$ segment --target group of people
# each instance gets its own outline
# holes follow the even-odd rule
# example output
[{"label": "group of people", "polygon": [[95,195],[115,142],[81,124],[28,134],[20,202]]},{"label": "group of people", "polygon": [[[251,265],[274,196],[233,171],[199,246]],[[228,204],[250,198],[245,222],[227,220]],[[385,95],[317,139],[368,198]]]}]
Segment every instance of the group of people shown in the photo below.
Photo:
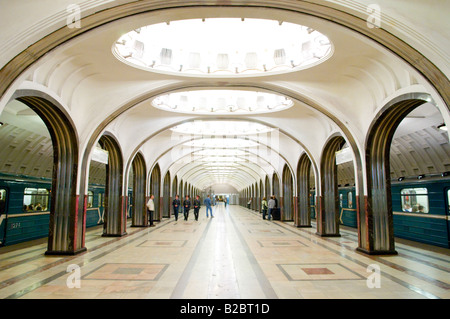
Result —
[{"label": "group of people", "polygon": [[[184,216],[184,220],[187,221],[189,217],[189,212],[192,205],[194,212],[195,220],[198,221],[199,211],[201,207],[200,197],[197,195],[191,205],[190,195],[186,195],[185,199],[183,200],[182,207]],[[155,209],[154,200],[154,195],[151,195],[149,200],[147,203],[147,208],[149,212],[149,224],[152,228],[154,226],[153,219],[153,214]],[[172,202],[172,206],[176,222],[178,219],[178,215],[180,211],[181,202],[177,194],[175,198]],[[206,206],[206,215],[207,219],[209,216],[208,211],[212,217],[214,217],[212,211],[212,203],[209,194],[202,203]]]},{"label": "group of people", "polygon": [[266,219],[266,213],[268,217],[268,220],[271,220],[271,217],[274,209],[278,208],[278,201],[274,194],[272,195],[267,203],[266,197],[265,196],[262,200],[261,207],[262,207],[263,219]]},{"label": "group of people", "polygon": [[35,205],[31,204],[27,205],[23,205],[23,210],[26,211],[46,211],[47,209],[47,207],[43,206],[39,203],[38,203]]}]

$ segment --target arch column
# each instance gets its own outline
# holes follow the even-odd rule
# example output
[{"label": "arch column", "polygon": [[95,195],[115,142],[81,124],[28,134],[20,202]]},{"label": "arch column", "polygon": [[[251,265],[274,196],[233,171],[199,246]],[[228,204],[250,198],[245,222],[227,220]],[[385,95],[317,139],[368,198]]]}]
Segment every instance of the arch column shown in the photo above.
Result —
[{"label": "arch column", "polygon": [[150,179],[150,195],[153,194],[154,196],[154,203],[155,209],[153,219],[155,221],[160,221],[161,219],[160,201],[161,183],[161,174],[160,169],[158,164],[156,164],[152,171]]},{"label": "arch column", "polygon": [[283,220],[290,221],[294,220],[293,197],[293,180],[291,172],[288,166],[286,165],[285,164],[283,171],[282,181],[283,187],[283,193],[282,202],[283,212],[282,217],[283,215]]},{"label": "arch column", "polygon": [[170,202],[171,204],[170,183],[171,179],[170,176],[170,172],[168,171],[165,176],[163,186],[163,198],[162,196],[163,204],[163,215],[162,217],[166,218],[170,218]]},{"label": "arch column", "polygon": [[345,142],[344,138],[341,136],[333,136],[326,144],[321,159],[320,171],[321,193],[318,199],[320,207],[317,211],[317,234],[324,237],[339,237],[339,206],[338,187],[336,157],[335,153],[342,147]]},{"label": "arch column", "polygon": [[48,245],[45,255],[73,255],[85,251],[84,242],[84,230],[83,223],[85,222],[83,212],[78,210],[79,198],[76,193],[77,174],[78,164],[78,140],[76,131],[73,124],[68,115],[65,114],[62,107],[58,107],[59,103],[42,93],[28,90],[21,90],[16,92],[12,98],[17,100],[25,104],[38,114],[45,124],[50,134],[52,140],[53,150],[52,192],[51,196]]},{"label": "arch column", "polygon": [[123,160],[119,144],[111,134],[106,133],[100,138],[99,143],[108,153],[108,163],[106,167],[105,203],[103,237],[119,237],[126,234],[126,196],[124,196],[123,183]]},{"label": "arch column", "polygon": [[137,153],[132,163],[133,170],[134,174],[133,185],[133,206],[132,223],[131,227],[147,227],[146,198],[146,166],[144,158],[141,153]]},{"label": "arch column", "polygon": [[398,126],[405,116],[417,107],[427,102],[431,97],[427,94],[417,94],[411,93],[397,98],[392,101],[381,110],[370,127],[368,136],[366,140],[366,152],[365,150],[366,162],[367,196],[365,200],[365,222],[367,230],[367,235],[360,241],[362,242],[358,250],[370,254],[396,254],[394,240],[393,219],[390,174],[390,149],[393,136]]},{"label": "arch column", "polygon": [[311,162],[308,156],[304,153],[300,158],[297,168],[297,176],[298,206],[298,213],[294,221],[294,225],[297,227],[312,227],[311,222],[311,209],[309,193],[310,185],[310,176]]}]

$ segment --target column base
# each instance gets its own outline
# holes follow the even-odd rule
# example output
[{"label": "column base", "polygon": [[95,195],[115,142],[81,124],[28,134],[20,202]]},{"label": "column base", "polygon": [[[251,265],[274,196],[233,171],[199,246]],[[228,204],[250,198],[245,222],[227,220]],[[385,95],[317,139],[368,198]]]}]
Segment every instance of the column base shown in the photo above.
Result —
[{"label": "column base", "polygon": [[341,237],[341,235],[339,234],[321,234],[316,232],[315,234],[318,236],[323,237]]},{"label": "column base", "polygon": [[358,247],[357,249],[356,247],[356,251],[361,252],[368,255],[398,255],[398,253],[394,250],[374,250],[370,251],[363,248]]},{"label": "column base", "polygon": [[87,249],[88,248],[84,247],[74,251],[47,251],[46,250],[45,255],[50,256],[63,255],[67,256],[68,255],[74,255],[87,251]]},{"label": "column base", "polygon": [[121,237],[128,234],[126,233],[128,232],[123,232],[125,233],[117,234],[102,234],[102,237]]}]

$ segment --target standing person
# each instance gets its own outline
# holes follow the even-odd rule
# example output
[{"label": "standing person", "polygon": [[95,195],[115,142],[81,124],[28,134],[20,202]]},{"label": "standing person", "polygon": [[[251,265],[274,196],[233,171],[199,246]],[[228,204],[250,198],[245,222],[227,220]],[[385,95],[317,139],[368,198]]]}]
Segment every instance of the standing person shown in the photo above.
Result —
[{"label": "standing person", "polygon": [[208,214],[208,210],[210,211],[211,215],[211,217],[214,217],[212,213],[211,202],[210,195],[208,195],[206,199],[205,198],[204,203],[206,207],[206,212],[207,218],[209,217]]},{"label": "standing person", "polygon": [[176,196],[172,203],[173,207],[173,208],[174,213],[175,217],[176,222],[178,218],[179,208],[181,204],[180,199],[179,201],[179,197],[177,194]]},{"label": "standing person", "polygon": [[274,196],[272,196],[268,203],[268,220],[272,220],[271,219],[272,210],[275,208],[276,202],[275,204]]},{"label": "standing person", "polygon": [[265,218],[267,211],[268,207],[268,203],[267,202],[266,197],[263,197],[262,201],[261,206],[262,207],[263,219],[267,219]]},{"label": "standing person", "polygon": [[227,198],[225,195],[224,199],[224,203],[226,209],[227,203]]},{"label": "standing person", "polygon": [[274,198],[275,203],[275,207],[273,208],[278,208],[278,201],[275,195],[272,195],[273,200]]},{"label": "standing person", "polygon": [[189,212],[191,204],[189,198],[189,197],[187,194],[184,201],[183,200],[184,214],[184,220],[187,221],[189,216]]},{"label": "standing person", "polygon": [[154,227],[153,220],[153,214],[155,209],[154,202],[154,196],[152,193],[148,202],[147,201],[147,206],[149,218],[149,225],[150,227]]},{"label": "standing person", "polygon": [[193,205],[194,209],[194,212],[195,220],[198,221],[199,210],[200,208],[200,203],[199,196],[197,195],[195,200],[194,201]]}]

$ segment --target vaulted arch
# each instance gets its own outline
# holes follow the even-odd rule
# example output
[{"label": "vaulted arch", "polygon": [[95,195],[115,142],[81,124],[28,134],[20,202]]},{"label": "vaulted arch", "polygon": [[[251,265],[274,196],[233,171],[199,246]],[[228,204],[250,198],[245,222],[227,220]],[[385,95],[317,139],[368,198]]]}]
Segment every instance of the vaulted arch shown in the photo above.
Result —
[{"label": "vaulted arch", "polygon": [[282,220],[289,221],[293,221],[295,217],[295,209],[293,204],[294,200],[293,191],[294,191],[293,178],[291,171],[286,163],[283,169],[282,182],[283,187],[282,208]]},{"label": "vaulted arch", "polygon": [[398,97],[388,103],[382,108],[370,127],[368,136],[366,142],[366,160],[367,198],[365,202],[365,220],[363,221],[367,228],[366,236],[360,239],[360,245],[357,249],[370,254],[396,254],[394,241],[392,203],[391,193],[390,172],[390,152],[391,144],[395,131],[402,120],[414,109],[432,99],[428,94],[410,93]]},{"label": "vaulted arch", "polygon": [[170,183],[171,179],[169,170],[167,172],[164,178],[163,187],[163,195],[162,200],[163,204],[162,211],[162,217],[165,218],[169,218],[170,216],[170,204],[171,200],[170,189]]},{"label": "vaulted arch", "polygon": [[143,227],[147,226],[146,200],[146,173],[147,171],[144,157],[141,153],[137,153],[135,157],[132,162],[132,166],[134,175],[133,182],[133,196],[132,207],[133,211],[132,218],[132,227]]},{"label": "vaulted arch", "polygon": [[327,142],[322,153],[320,167],[321,189],[321,193],[319,201],[321,207],[318,209],[317,224],[317,233],[321,236],[340,236],[339,231],[339,209],[338,186],[337,174],[336,155],[336,151],[341,149],[345,142],[344,138],[339,135],[334,135]]},{"label": "vaulted arch", "polygon": [[31,90],[20,90],[15,92],[11,100],[15,99],[25,104],[33,110],[44,122],[52,139],[53,153],[52,194],[51,199],[49,229],[47,254],[74,254],[85,250],[84,242],[85,220],[84,218],[86,213],[83,208],[79,209],[79,203],[83,207],[88,198],[79,199],[76,193],[77,172],[78,158],[78,137],[75,127],[69,117],[65,112],[63,107],[55,100],[44,93]]},{"label": "vaulted arch", "polygon": [[310,198],[310,178],[311,162],[309,158],[306,153],[303,153],[300,158],[298,163],[297,170],[297,190],[298,212],[294,221],[296,227],[311,227],[311,216],[310,209],[311,211]]},{"label": "vaulted arch", "polygon": [[160,197],[161,191],[161,172],[158,163],[153,167],[153,168],[150,179],[150,195],[154,195],[154,201],[155,209],[154,213],[153,220],[161,220],[161,208],[160,201],[161,195]]},{"label": "vaulted arch", "polygon": [[106,167],[105,203],[104,220],[103,236],[109,237],[110,236],[114,237],[121,236],[126,234],[126,209],[124,209],[125,203],[123,193],[123,172],[124,170],[122,154],[120,146],[116,139],[112,134],[105,132],[99,141],[100,146],[106,151],[108,152],[108,163]]}]

